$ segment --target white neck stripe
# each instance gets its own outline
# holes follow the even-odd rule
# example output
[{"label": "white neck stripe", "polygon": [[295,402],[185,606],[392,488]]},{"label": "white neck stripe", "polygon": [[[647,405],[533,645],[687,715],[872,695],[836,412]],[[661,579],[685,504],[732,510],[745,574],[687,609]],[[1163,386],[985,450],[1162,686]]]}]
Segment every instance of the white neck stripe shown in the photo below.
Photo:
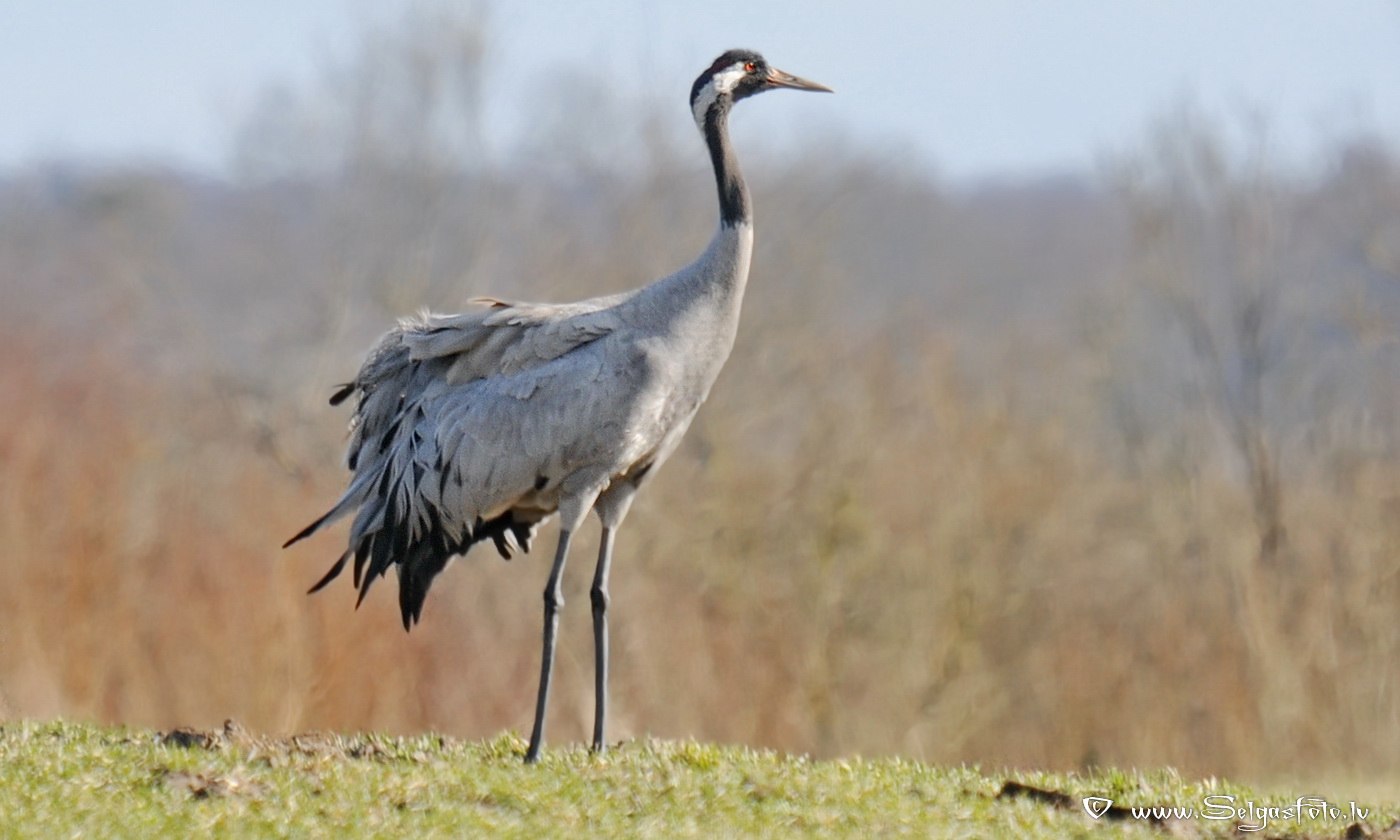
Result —
[{"label": "white neck stripe", "polygon": [[703,133],[705,117],[710,107],[721,93],[731,93],[738,83],[747,73],[742,62],[737,62],[714,74],[697,93],[692,104],[693,116],[698,127]]}]

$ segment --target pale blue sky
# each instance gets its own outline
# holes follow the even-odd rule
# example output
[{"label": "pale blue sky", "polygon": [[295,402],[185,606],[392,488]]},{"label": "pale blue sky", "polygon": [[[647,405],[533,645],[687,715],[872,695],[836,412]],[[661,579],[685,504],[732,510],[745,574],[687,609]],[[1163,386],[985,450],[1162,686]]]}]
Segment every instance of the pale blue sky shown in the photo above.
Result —
[{"label": "pale blue sky", "polygon": [[[693,76],[721,50],[737,45],[760,49],[775,65],[836,87],[834,98],[779,93],[735,122],[738,135],[767,134],[779,149],[826,131],[916,156],[952,178],[1029,173],[1091,165],[1099,152],[1132,147],[1152,117],[1188,97],[1215,114],[1253,106],[1271,118],[1282,153],[1304,160],[1331,139],[1366,129],[1400,141],[1400,0],[980,0],[973,2],[899,0],[666,3],[644,0],[497,3],[491,14],[493,65],[498,71],[490,115],[501,143],[531,119],[532,94],[555,68],[587,64],[634,94],[645,92],[675,99],[677,121],[689,119],[685,99]],[[159,158],[217,172],[228,159],[230,132],[270,81],[310,78],[327,57],[345,55],[363,25],[398,15],[412,0],[126,0],[0,0],[0,167],[64,157],[96,159]]]}]

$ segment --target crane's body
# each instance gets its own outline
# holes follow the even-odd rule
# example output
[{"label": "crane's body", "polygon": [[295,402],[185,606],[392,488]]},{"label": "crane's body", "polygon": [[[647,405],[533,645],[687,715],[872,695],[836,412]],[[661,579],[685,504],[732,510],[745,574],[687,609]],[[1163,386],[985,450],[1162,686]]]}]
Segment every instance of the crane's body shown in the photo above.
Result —
[{"label": "crane's body", "polygon": [[343,497],[328,513],[288,541],[288,545],[353,512],[348,548],[312,592],[334,580],[352,557],[360,598],[392,565],[398,568],[401,612],[406,630],[419,619],[430,584],[452,558],[489,537],[505,558],[517,548],[528,550],[537,525],[557,512],[561,535],[545,596],[545,636],[539,699],[527,761],[536,759],[541,744],[561,595],[558,587],[571,536],[591,510],[598,514],[604,529],[592,594],[597,665],[594,749],[603,749],[607,653],[607,579],[614,535],[644,479],[674,451],[714,383],[733,346],[753,245],[748,195],[727,140],[726,117],[733,100],[770,87],[825,88],[769,68],[758,54],[734,50],[718,58],[692,88],[692,106],[715,165],[722,220],[707,249],[690,265],[640,290],[568,304],[509,303],[487,298],[482,307],[462,315],[422,315],[404,320],[377,343],[355,379],[332,397],[333,404],[358,394],[347,460],[353,478]]}]

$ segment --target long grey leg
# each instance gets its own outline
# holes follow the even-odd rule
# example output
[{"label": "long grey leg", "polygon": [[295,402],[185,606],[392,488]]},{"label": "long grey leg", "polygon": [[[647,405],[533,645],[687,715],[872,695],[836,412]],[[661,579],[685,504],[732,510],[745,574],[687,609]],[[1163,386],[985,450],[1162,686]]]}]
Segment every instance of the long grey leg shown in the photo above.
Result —
[{"label": "long grey leg", "polygon": [[614,535],[613,529],[604,527],[601,534],[599,556],[590,594],[591,598],[595,647],[595,721],[592,745],[594,751],[600,753],[605,750],[605,738],[609,645],[607,623],[607,611],[609,603],[608,582]]},{"label": "long grey leg", "polygon": [[555,653],[559,611],[563,605],[561,582],[572,532],[561,529],[557,550],[544,595],[544,625],[541,672],[536,711],[529,748],[525,757],[525,763],[532,763],[537,760],[543,740],[545,716],[548,702],[552,669]]}]

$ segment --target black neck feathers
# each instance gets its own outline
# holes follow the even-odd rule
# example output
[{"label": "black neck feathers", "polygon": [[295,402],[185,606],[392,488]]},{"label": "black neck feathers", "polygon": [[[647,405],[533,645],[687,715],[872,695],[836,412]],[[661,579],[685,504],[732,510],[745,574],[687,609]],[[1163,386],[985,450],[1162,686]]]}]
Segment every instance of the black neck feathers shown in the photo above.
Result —
[{"label": "black neck feathers", "polygon": [[728,135],[727,121],[732,100],[727,96],[719,96],[707,111],[704,121],[704,135],[715,172],[722,224],[730,227],[750,223],[750,203],[747,188],[732,149]]}]

